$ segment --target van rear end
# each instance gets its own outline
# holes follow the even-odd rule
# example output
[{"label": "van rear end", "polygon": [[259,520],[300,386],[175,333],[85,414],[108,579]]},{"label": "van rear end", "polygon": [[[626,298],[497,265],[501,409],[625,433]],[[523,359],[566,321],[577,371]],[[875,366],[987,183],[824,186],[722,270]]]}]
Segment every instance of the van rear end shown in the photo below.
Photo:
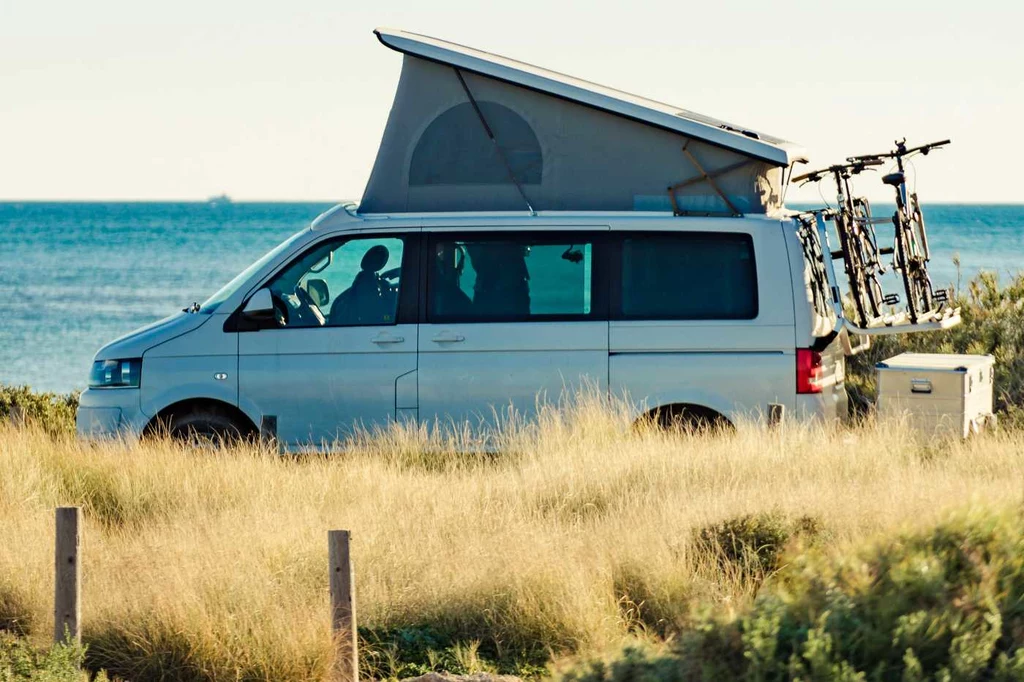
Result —
[{"label": "van rear end", "polygon": [[829,297],[829,289],[821,264],[815,262],[816,255],[806,240],[810,236],[803,232],[804,226],[795,218],[783,219],[793,287],[796,355],[795,379],[796,383],[796,411],[798,416],[845,421],[849,419],[849,402],[845,383],[846,357],[849,346],[849,337],[846,331],[834,334],[836,320]]}]

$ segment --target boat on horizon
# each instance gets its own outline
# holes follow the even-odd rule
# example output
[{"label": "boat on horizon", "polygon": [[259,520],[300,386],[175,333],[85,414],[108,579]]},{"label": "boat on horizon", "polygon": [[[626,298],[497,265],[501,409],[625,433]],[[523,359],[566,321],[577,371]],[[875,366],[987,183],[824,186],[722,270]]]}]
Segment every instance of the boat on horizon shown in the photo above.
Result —
[{"label": "boat on horizon", "polygon": [[230,197],[226,194],[221,194],[216,196],[208,197],[207,202],[210,206],[214,207],[226,205],[233,203]]}]

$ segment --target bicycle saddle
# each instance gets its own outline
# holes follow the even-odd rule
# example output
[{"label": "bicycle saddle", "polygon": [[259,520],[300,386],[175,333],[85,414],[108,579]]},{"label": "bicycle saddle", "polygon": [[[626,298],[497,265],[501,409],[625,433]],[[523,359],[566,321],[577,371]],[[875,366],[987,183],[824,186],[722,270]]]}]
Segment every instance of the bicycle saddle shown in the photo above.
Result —
[{"label": "bicycle saddle", "polygon": [[896,172],[883,176],[882,180],[884,184],[895,186],[898,186],[904,183],[905,178],[905,174],[902,172]]}]

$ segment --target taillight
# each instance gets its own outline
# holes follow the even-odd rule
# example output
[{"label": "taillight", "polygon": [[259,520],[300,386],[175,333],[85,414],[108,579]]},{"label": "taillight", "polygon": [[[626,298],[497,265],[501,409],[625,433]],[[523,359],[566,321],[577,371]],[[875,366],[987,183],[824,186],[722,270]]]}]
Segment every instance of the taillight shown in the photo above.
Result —
[{"label": "taillight", "polygon": [[822,357],[819,352],[809,349],[797,349],[796,354],[797,373],[796,374],[797,394],[811,394],[820,393],[822,389],[819,383],[823,372]]}]

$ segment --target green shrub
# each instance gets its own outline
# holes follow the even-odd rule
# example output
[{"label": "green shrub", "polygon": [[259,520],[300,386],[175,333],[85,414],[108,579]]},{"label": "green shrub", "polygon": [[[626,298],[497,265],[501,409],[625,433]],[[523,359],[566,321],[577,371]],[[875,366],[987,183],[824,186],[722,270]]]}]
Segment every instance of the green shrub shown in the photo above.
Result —
[{"label": "green shrub", "polygon": [[1002,516],[978,516],[953,520],[930,531],[909,534],[877,544],[851,556],[826,556],[813,552],[798,556],[774,581],[770,581],[749,611],[731,620],[710,618],[663,647],[631,647],[610,663],[592,661],[569,672],[565,679],[581,682],[670,682],[696,680],[869,680],[903,682],[930,680],[1024,680],[1024,537],[1021,513]]},{"label": "green shrub", "polygon": [[546,670],[541,663],[532,663],[501,656],[492,644],[482,646],[480,640],[461,640],[452,632],[444,632],[431,624],[387,629],[360,628],[360,661],[361,675],[371,679],[400,679],[419,676],[431,672],[443,672],[451,674],[508,673],[523,676],[535,676]]},{"label": "green shrub", "polygon": [[[0,682],[83,682],[90,677],[79,669],[86,653],[82,647],[72,644],[58,644],[46,650],[40,651],[32,647],[25,639],[0,632]],[[94,682],[104,682],[108,679],[103,672],[92,678]]]},{"label": "green shrub", "polygon": [[10,419],[19,413],[28,423],[37,424],[52,435],[72,434],[75,430],[75,418],[79,394],[75,392],[69,394],[39,393],[34,392],[27,386],[10,386],[0,385],[0,421]]},{"label": "green shrub", "polygon": [[738,570],[743,578],[759,580],[779,569],[781,553],[788,543],[800,536],[812,539],[822,531],[820,522],[812,517],[804,517],[791,521],[778,511],[744,515],[702,528],[695,532],[694,542],[698,551],[708,553],[716,557],[722,570]]}]

